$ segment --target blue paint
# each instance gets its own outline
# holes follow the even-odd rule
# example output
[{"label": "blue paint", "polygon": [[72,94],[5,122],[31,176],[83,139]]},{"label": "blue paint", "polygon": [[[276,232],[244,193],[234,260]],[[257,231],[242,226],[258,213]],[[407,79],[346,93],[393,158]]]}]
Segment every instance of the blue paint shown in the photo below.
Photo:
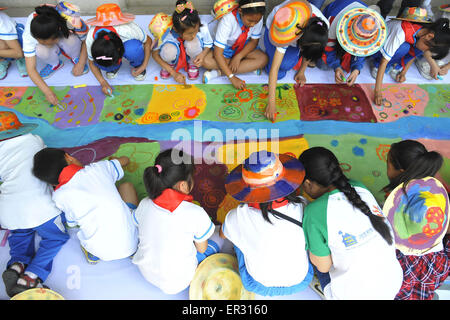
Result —
[{"label": "blue paint", "polygon": [[364,150],[361,148],[357,146],[355,146],[352,150],[353,154],[356,156],[362,156],[360,157],[364,156]]},{"label": "blue paint", "polygon": [[334,147],[337,147],[339,144],[340,143],[336,140],[332,140],[330,144]]},{"label": "blue paint", "polygon": [[359,142],[362,144],[367,144],[367,139],[363,138],[361,138]]}]

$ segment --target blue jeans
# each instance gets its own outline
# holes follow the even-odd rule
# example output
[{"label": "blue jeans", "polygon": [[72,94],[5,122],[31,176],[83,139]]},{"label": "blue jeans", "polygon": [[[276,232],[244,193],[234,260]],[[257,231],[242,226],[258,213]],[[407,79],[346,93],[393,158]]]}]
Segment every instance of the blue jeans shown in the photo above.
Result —
[{"label": "blue jeans", "polygon": [[[127,41],[123,43],[124,47],[124,53],[123,58],[127,59],[132,67],[137,67],[141,66],[145,58],[145,54],[142,42],[136,39],[132,39]],[[105,67],[101,66],[95,62],[94,63],[98,68],[107,72],[113,72],[117,70],[121,67],[121,63],[117,65],[114,65],[109,67]]]},{"label": "blue jeans", "polygon": [[[52,269],[52,263],[54,258],[61,248],[68,240],[70,237],[67,232],[64,225],[64,215],[62,214],[37,227],[28,229],[21,229],[11,230],[8,240],[11,258],[7,264],[8,268],[13,262],[21,262],[27,265],[26,270],[36,274],[42,281],[46,280]],[[38,250],[35,252],[35,236],[37,233],[41,238]]]}]

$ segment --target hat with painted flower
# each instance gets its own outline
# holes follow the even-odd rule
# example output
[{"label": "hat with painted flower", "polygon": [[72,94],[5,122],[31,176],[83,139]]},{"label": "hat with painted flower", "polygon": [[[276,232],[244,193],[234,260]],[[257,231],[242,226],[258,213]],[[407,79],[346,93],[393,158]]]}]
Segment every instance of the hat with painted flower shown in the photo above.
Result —
[{"label": "hat with painted flower", "polygon": [[379,13],[366,7],[358,7],[349,10],[342,15],[337,23],[336,35],[339,43],[343,49],[352,55],[364,57],[365,56],[369,56],[377,52],[383,45],[387,37],[387,30],[385,21]]},{"label": "hat with painted flower", "polygon": [[433,21],[429,18],[427,14],[427,10],[425,8],[417,7],[406,7],[399,17],[393,18],[391,19],[396,20],[400,20],[419,23],[432,23]]},{"label": "hat with painted flower", "polygon": [[239,6],[238,2],[235,0],[219,0],[215,2],[213,7],[212,14],[214,16],[214,20],[217,20],[221,18],[225,15],[231,12]]},{"label": "hat with painted flower", "polygon": [[298,25],[300,28],[304,27],[309,18],[312,16],[312,11],[311,6],[307,1],[299,0],[290,0],[275,13],[271,26],[269,26],[269,39],[274,46],[283,47],[298,39],[300,36]]},{"label": "hat with painted flower", "polygon": [[449,200],[447,191],[440,181],[432,177],[428,177],[421,179],[416,179],[409,182],[406,187],[406,195],[403,189],[403,184],[396,187],[389,195],[383,207],[383,211],[393,228],[396,248],[405,254],[416,255],[425,254],[441,242],[446,233],[449,223]]},{"label": "hat with painted flower", "polygon": [[170,31],[173,25],[172,18],[171,16],[161,12],[162,13],[158,13],[153,17],[148,26],[149,30],[157,41],[156,47],[159,47],[162,43],[162,42],[165,37]]},{"label": "hat with painted flower", "polygon": [[30,132],[35,129],[39,125],[32,123],[21,123],[17,116],[14,112],[8,111],[0,111],[0,140],[8,139],[22,135]]},{"label": "hat with painted flower", "polygon": [[253,152],[242,164],[233,169],[227,177],[225,187],[228,193],[234,198],[239,201],[247,203],[264,203],[280,199],[294,192],[302,183],[305,175],[305,171],[301,162],[295,158],[285,154],[277,154],[263,150],[265,151]]}]

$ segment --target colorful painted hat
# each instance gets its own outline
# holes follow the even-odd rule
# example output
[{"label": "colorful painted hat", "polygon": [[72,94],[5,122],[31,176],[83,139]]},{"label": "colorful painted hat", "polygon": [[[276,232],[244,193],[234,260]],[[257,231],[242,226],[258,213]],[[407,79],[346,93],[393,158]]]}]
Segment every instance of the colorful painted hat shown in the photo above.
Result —
[{"label": "colorful painted hat", "polygon": [[39,125],[32,123],[24,123],[26,124],[21,123],[16,114],[12,112],[8,111],[0,111],[0,140],[8,139],[28,133],[34,129]]},{"label": "colorful painted hat", "polygon": [[302,163],[295,158],[285,154],[277,155],[271,152],[265,151],[253,152],[241,165],[234,168],[227,177],[225,187],[228,193],[234,198],[242,202],[249,203],[261,203],[273,201],[284,197],[295,191],[302,183],[305,175],[305,171]]},{"label": "colorful painted hat", "polygon": [[254,300],[254,294],[247,291],[243,286],[240,276],[236,257],[229,254],[222,253],[218,253],[210,256],[203,260],[198,267],[190,284],[189,295],[189,300]]},{"label": "colorful painted hat", "polygon": [[392,226],[393,225],[396,248],[405,254],[409,254],[418,255],[426,253],[430,249],[442,241],[448,227],[449,221],[449,200],[447,192],[445,188],[440,181],[432,177],[426,177],[428,178],[412,180],[406,187],[406,196],[404,193],[402,184],[393,190],[387,198],[383,208],[383,211]]},{"label": "colorful painted hat", "polygon": [[354,8],[343,14],[337,24],[337,39],[344,50],[355,56],[369,56],[377,52],[383,45],[387,37],[387,31],[386,24],[382,16],[374,10],[360,7],[362,8]]},{"label": "colorful painted hat", "polygon": [[49,289],[43,288],[32,288],[34,289],[29,289],[18,294],[12,297],[10,300],[65,300],[61,295],[56,292]]},{"label": "colorful painted hat", "polygon": [[278,10],[275,15],[269,31],[269,39],[274,46],[279,46],[283,47],[298,39],[299,37],[297,25],[304,27],[307,21],[312,15],[312,10],[310,4],[302,0],[292,0]]},{"label": "colorful painted hat", "polygon": [[235,0],[219,0],[215,2],[212,13],[214,17],[214,21],[219,19],[228,13],[231,12],[239,6],[238,2]]},{"label": "colorful painted hat", "polygon": [[161,12],[162,13],[157,13],[152,19],[150,22],[148,27],[150,31],[153,35],[157,43],[156,47],[160,46],[164,38],[171,29],[173,25],[172,18],[171,16]]},{"label": "colorful painted hat", "polygon": [[74,27],[78,29],[82,27],[82,23],[81,19],[80,8],[77,6],[67,2],[63,1],[61,2],[60,2],[56,5],[56,9],[61,16],[68,21]]},{"label": "colorful painted hat", "polygon": [[128,23],[134,20],[135,16],[129,13],[122,13],[120,7],[116,4],[111,3],[107,3],[97,7],[96,12],[96,17],[90,19],[86,21],[87,24],[95,26],[114,26]]},{"label": "colorful painted hat", "polygon": [[391,18],[395,20],[400,20],[413,22],[420,23],[430,23],[434,22],[427,16],[427,11],[425,8],[415,7],[408,7],[401,13],[400,17],[395,18]]}]

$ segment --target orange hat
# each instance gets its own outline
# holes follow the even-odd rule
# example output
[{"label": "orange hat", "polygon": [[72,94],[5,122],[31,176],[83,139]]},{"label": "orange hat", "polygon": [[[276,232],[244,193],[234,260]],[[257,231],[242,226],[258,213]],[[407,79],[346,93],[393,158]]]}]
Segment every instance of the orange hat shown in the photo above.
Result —
[{"label": "orange hat", "polygon": [[10,111],[0,111],[0,140],[4,140],[18,136],[28,133],[37,127],[37,124],[31,123],[22,124],[20,121],[15,113]]},{"label": "orange hat", "polygon": [[148,27],[150,31],[154,37],[157,42],[156,47],[160,46],[165,36],[171,29],[173,25],[172,21],[172,17],[166,14],[161,12],[162,13],[157,13],[152,19],[150,22]]},{"label": "orange hat", "polygon": [[231,12],[239,6],[238,2],[235,0],[219,0],[215,2],[213,9],[214,20],[218,20],[219,19],[228,13]]},{"label": "orange hat", "polygon": [[96,13],[96,17],[90,19],[86,21],[87,24],[95,26],[114,26],[128,23],[134,20],[135,16],[129,13],[122,13],[120,7],[116,4],[111,3],[107,3],[102,5],[97,8]]},{"label": "orange hat", "polygon": [[312,15],[312,10],[310,5],[308,2],[301,0],[292,0],[278,10],[275,15],[271,26],[270,27],[269,39],[273,45],[281,47],[286,46],[300,37],[297,26],[304,27],[307,21]]}]

